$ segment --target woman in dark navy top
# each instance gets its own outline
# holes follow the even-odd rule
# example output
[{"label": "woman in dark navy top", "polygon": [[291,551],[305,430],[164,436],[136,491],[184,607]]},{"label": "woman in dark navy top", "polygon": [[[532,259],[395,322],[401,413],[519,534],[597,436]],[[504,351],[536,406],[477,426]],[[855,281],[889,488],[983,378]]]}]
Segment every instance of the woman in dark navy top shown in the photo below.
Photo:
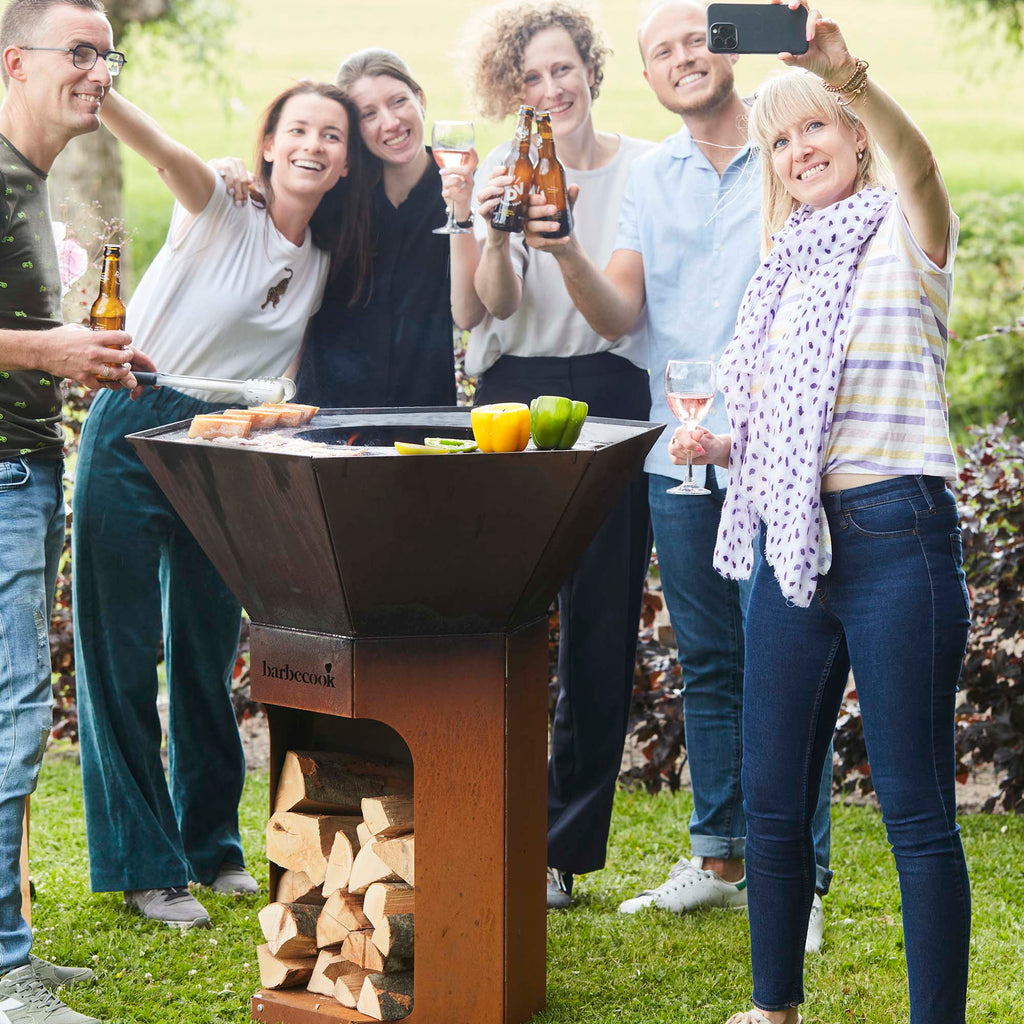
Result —
[{"label": "woman in dark navy top", "polygon": [[[481,320],[484,311],[471,285],[478,245],[473,234],[435,235],[431,230],[446,223],[446,200],[453,202],[456,221],[469,222],[475,157],[469,166],[439,171],[424,143],[424,94],[403,61],[390,51],[370,48],[344,59],[336,81],[357,107],[362,140],[380,166],[380,179],[371,195],[371,233],[374,245],[369,283],[357,297],[343,275],[328,285],[321,308],[309,325],[297,380],[299,400],[327,407],[454,405],[456,400],[453,349],[453,323],[468,329]],[[322,215],[330,216],[329,199],[321,204]]]}]

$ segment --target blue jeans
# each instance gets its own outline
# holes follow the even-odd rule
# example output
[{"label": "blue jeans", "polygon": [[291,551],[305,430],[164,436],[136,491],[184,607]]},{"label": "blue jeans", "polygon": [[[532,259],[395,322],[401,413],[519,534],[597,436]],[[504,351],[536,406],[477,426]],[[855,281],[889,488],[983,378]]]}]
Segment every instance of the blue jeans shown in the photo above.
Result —
[{"label": "blue jeans", "polygon": [[34,791],[51,725],[51,687],[48,630],[56,576],[64,540],[65,520],[62,480],[63,460],[20,458],[0,460],[0,975],[27,962],[33,933],[21,915],[20,857],[25,798]]},{"label": "blue jeans", "polygon": [[966,863],[955,818],[954,767],[954,703],[969,625],[969,603],[961,562],[961,543],[955,499],[940,478],[901,477],[822,496],[832,536],[833,562],[808,609],[788,605],[769,567],[763,560],[756,573],[748,614],[743,778],[748,826],[747,865],[755,1005],[775,1011],[802,1002],[804,939],[813,886],[810,820],[814,805],[814,787],[831,738],[851,663],[857,686],[872,777],[899,873],[912,1024],[962,1024],[965,1014],[970,926],[970,891]]},{"label": "blue jeans", "polygon": [[[230,681],[238,644],[241,606],[123,436],[219,408],[164,387],[132,402],[125,392],[103,391],[92,405],[82,435],[76,474],[73,528],[75,639],[82,768],[92,891],[134,890],[213,882],[223,863],[243,864],[237,810],[245,775],[244,756],[230,698]],[[167,777],[161,761],[162,731],[157,709],[157,659],[163,642],[169,706]]]},{"label": "blue jeans", "polygon": [[[649,502],[663,590],[677,644],[683,676],[684,728],[694,805],[690,823],[691,850],[695,857],[744,858],[746,829],[742,787],[744,681],[744,619],[751,583],[725,580],[713,568],[712,561],[724,495],[712,470],[707,470],[707,487],[712,493],[706,497],[665,494],[677,481],[662,475],[649,476]],[[831,762],[819,775],[814,826],[817,891],[827,893],[833,875],[829,869]]]}]

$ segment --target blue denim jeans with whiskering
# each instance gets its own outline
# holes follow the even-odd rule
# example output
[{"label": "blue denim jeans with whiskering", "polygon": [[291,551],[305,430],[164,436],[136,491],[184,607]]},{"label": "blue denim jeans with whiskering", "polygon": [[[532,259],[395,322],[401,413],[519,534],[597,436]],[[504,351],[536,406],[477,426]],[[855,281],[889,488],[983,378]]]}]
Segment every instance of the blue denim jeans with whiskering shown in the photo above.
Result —
[{"label": "blue denim jeans with whiskering", "polygon": [[0,975],[27,962],[33,932],[21,915],[20,858],[26,797],[34,791],[51,723],[51,691],[48,631],[55,581],[64,540],[65,518],[62,482],[63,460],[19,457],[0,461]]},{"label": "blue denim jeans with whiskering", "polygon": [[[750,592],[750,582],[725,580],[715,570],[712,563],[724,495],[712,469],[706,473],[707,496],[666,494],[678,481],[659,475],[649,475],[649,501],[664,596],[678,647],[678,658],[682,669],[685,739],[694,803],[689,829],[692,855],[715,858],[743,858],[746,832],[741,782],[744,694],[744,616]],[[813,826],[817,891],[827,893],[830,883],[830,802],[832,771],[821,771]],[[704,471],[698,470],[694,477],[703,483]]]},{"label": "blue denim jeans with whiskering", "polygon": [[970,619],[955,498],[940,478],[906,476],[821,496],[832,536],[833,560],[808,609],[787,604],[767,562],[758,567],[747,613],[743,783],[747,821],[747,870],[755,1005],[770,1011],[802,1003],[804,943],[814,884],[811,826],[817,784],[852,663],[872,776],[899,873],[912,1024],[962,1024],[965,1018],[971,907],[968,873],[955,816],[954,704]]}]

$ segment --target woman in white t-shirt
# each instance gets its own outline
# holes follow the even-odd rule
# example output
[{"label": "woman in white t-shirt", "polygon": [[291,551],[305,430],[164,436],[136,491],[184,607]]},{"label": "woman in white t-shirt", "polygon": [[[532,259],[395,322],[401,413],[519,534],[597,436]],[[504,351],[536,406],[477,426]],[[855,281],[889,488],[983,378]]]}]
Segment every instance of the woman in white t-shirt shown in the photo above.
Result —
[{"label": "woman in white t-shirt", "polygon": [[[149,391],[135,403],[107,390],[93,403],[83,431],[75,481],[73,539],[76,660],[82,762],[92,890],[124,892],[126,906],[173,926],[209,925],[209,915],[188,890],[190,880],[224,891],[255,891],[256,883],[245,870],[236,813],[246,770],[229,691],[240,625],[240,606],[131,448],[124,436],[226,406],[167,387]],[[195,154],[166,135],[150,118],[114,91],[106,97],[100,114],[107,128],[152,163],[176,199],[167,241],[145,274],[128,306],[127,327],[141,347],[166,371],[225,378],[283,374],[296,356],[308,318],[318,307],[331,264],[330,248],[359,235],[367,198],[355,193],[342,222],[323,238],[309,226],[322,196],[344,176],[360,182],[362,147],[345,97],[334,86],[303,81],[279,96],[268,109],[258,143],[258,196],[236,205],[220,177]],[[169,711],[168,735],[169,783],[162,768],[157,663],[163,643]]]},{"label": "woman in white t-shirt", "polygon": [[[574,876],[604,866],[612,802],[627,726],[642,591],[650,550],[646,481],[641,473],[610,515],[560,595],[559,693],[555,710],[548,790],[548,906],[568,906]],[[509,143],[492,152],[477,171],[478,202],[477,232],[482,245],[474,286],[489,315],[469,335],[466,370],[478,378],[475,404],[529,400],[543,393],[587,401],[591,415],[646,421],[650,408],[645,325],[611,343],[593,331],[571,301],[554,256],[530,246],[530,234],[513,236],[490,228],[490,217],[508,178]],[[574,198],[574,233],[590,257],[600,266],[611,256],[628,166],[653,143],[595,130],[592,114],[608,50],[588,13],[569,2],[506,4],[485,13],[477,27],[471,76],[483,114],[493,117],[512,115],[522,103],[550,112],[555,144]]]}]

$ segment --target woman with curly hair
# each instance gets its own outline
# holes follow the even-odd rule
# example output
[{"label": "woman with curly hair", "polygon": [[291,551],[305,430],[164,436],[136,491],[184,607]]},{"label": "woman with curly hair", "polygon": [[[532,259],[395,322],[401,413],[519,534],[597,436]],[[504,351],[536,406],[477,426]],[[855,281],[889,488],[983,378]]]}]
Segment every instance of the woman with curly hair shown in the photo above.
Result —
[{"label": "woman with curly hair", "polygon": [[[641,595],[650,549],[646,480],[638,474],[560,593],[559,691],[555,713],[548,791],[548,906],[569,906],[573,875],[603,867],[614,788],[620,765],[632,685]],[[479,212],[476,229],[483,243],[475,278],[476,291],[488,313],[470,335],[466,369],[479,377],[476,402],[527,401],[540,394],[562,395],[587,402],[593,415],[646,421],[650,409],[645,326],[610,343],[592,330],[571,301],[553,255],[531,247],[531,231],[514,237],[489,227],[490,216],[509,178],[505,144],[490,154],[477,172]],[[551,1],[506,4],[485,12],[478,24],[470,74],[482,113],[491,117],[507,116],[523,103],[550,112],[559,157],[565,166],[578,241],[599,265],[611,256],[628,167],[653,143],[595,130],[592,113],[608,51],[591,17],[574,3]]]}]

